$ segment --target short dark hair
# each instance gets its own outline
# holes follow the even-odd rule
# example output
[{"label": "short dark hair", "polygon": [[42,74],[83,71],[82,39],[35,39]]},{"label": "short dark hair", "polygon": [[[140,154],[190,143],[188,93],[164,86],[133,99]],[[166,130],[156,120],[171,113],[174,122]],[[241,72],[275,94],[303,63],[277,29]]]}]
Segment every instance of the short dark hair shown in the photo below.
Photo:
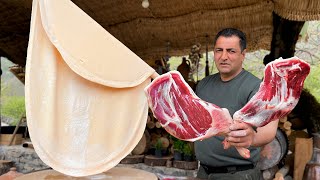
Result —
[{"label": "short dark hair", "polygon": [[237,29],[233,28],[227,28],[223,29],[219,32],[217,34],[214,39],[214,46],[215,46],[217,39],[221,36],[226,37],[237,36],[240,40],[240,44],[241,52],[245,49],[246,49],[247,42],[245,33]]}]

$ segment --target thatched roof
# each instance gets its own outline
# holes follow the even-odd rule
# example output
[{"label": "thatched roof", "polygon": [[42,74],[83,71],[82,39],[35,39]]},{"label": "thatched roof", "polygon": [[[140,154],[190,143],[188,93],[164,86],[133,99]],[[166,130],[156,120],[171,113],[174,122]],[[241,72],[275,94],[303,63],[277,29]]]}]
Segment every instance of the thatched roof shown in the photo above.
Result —
[{"label": "thatched roof", "polygon": [[276,13],[283,18],[295,21],[302,21],[319,20],[320,18],[320,1],[318,0],[274,0],[275,4],[275,10],[274,8],[275,13]]},{"label": "thatched roof", "polygon": [[[317,0],[299,0],[305,2],[306,6],[298,6],[290,12],[286,9],[291,9],[296,2],[293,0],[201,0],[197,1],[191,0],[149,0],[150,4],[148,8],[141,7],[141,0],[119,0],[115,1],[99,0],[72,0],[76,4],[124,44],[143,59],[147,61],[153,61],[160,58],[168,53],[171,55],[187,55],[190,51],[191,46],[196,43],[200,43],[204,47],[208,42],[211,48],[213,37],[216,32],[222,28],[227,27],[234,27],[242,30],[248,35],[248,46],[249,50],[264,49],[270,49],[273,28],[272,21],[272,11],[289,19],[306,21],[320,19],[320,5]],[[8,57],[12,61],[21,65],[25,64],[27,46],[31,11],[31,0],[12,0],[8,1],[0,1],[0,55]],[[288,2],[292,4],[283,4]]]}]

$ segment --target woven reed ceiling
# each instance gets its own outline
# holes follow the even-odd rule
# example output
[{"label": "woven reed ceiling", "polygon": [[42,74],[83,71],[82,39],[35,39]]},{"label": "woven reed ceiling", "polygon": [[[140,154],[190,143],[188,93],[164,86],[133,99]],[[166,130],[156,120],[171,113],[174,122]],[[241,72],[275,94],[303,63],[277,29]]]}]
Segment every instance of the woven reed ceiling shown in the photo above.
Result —
[{"label": "woven reed ceiling", "polygon": [[[150,4],[148,8],[141,7],[141,0],[71,0],[76,4],[95,20],[124,44],[144,60],[150,62],[160,58],[168,53],[170,55],[188,55],[193,44],[198,43],[202,45],[204,52],[207,42],[212,49],[212,42],[214,34],[223,27],[233,27],[241,29],[247,34],[248,40],[248,47],[250,51],[258,49],[269,49],[271,42],[273,26],[272,21],[272,11],[285,18],[303,21],[320,19],[320,3],[316,0],[301,0],[300,6],[288,6],[284,3],[292,4],[293,0],[197,0],[149,0]],[[31,13],[31,0],[0,0],[0,54],[7,57],[12,61],[23,66],[25,61],[29,30],[30,17]]]}]

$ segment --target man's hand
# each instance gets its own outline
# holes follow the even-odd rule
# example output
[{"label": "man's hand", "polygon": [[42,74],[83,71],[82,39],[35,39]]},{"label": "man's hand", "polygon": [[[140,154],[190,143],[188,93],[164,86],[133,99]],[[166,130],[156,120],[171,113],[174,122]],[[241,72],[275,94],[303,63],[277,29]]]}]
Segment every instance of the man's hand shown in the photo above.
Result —
[{"label": "man's hand", "polygon": [[234,119],[234,123],[230,126],[230,131],[227,135],[226,140],[227,140],[229,145],[232,145],[238,147],[242,147],[247,148],[251,146],[260,147],[272,141],[275,137],[278,126],[278,120],[273,121],[262,127],[257,127],[256,131],[249,125],[243,122]]},{"label": "man's hand", "polygon": [[255,137],[256,133],[254,129],[249,125],[243,122],[235,121],[234,122],[230,127],[230,131],[227,135],[227,139],[226,139],[230,144],[231,145],[238,147],[242,147],[247,148],[254,144]]},{"label": "man's hand", "polygon": [[230,126],[230,131],[223,142],[224,149],[228,149],[231,146],[235,146],[235,147],[241,156],[245,158],[250,158],[250,152],[247,148],[251,146],[260,147],[270,142],[274,139],[277,130],[278,124],[278,120],[273,121],[266,125],[262,127],[259,127],[255,130],[249,125],[243,122],[234,119],[234,123]]}]

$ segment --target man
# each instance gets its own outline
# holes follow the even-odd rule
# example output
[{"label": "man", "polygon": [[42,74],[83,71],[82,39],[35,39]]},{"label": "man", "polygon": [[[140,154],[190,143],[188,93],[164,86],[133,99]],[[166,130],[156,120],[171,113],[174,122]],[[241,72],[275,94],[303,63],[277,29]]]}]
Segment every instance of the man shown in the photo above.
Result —
[{"label": "man", "polygon": [[[230,180],[235,179],[239,180],[246,179],[250,179],[259,180],[261,176],[260,170],[255,166],[259,159],[260,147],[272,141],[275,136],[278,125],[278,121],[274,121],[263,127],[259,127],[255,131],[251,126],[235,120],[235,123],[231,125],[230,130],[226,137],[219,136],[215,136],[205,140],[195,142],[195,153],[200,163],[200,165],[197,177],[207,179],[223,179]],[[219,32],[216,36],[214,42],[214,61],[219,72],[215,74],[206,77],[198,83],[196,90],[197,95],[202,99],[229,110],[231,116],[245,105],[258,90],[261,80],[242,68],[242,65],[245,58],[246,50],[246,38],[244,33],[236,29],[228,28]],[[240,147],[249,148],[251,156],[248,160],[239,155],[234,146]],[[224,149],[222,143],[225,137],[232,146],[228,149]]]}]

